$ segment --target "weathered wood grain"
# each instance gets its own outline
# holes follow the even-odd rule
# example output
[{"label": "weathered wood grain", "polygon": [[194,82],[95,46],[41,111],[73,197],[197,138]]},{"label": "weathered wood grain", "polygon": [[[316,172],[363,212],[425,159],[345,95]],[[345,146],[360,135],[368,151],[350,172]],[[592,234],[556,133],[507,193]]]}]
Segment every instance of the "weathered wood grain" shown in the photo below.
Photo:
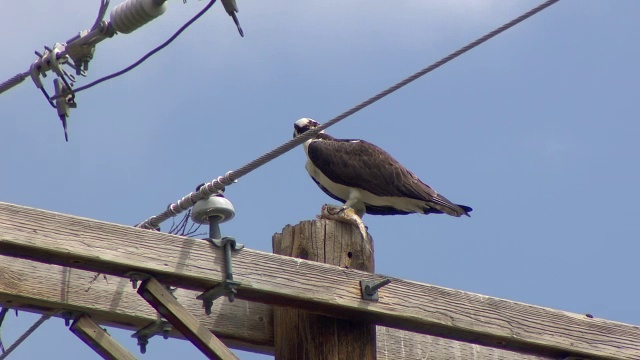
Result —
[{"label": "weathered wood grain", "polygon": [[443,360],[562,360],[557,357],[525,354],[462,342],[395,329],[377,326],[377,360],[395,360],[402,359],[411,360],[420,359]]},{"label": "weathered wood grain", "polygon": [[[233,255],[235,278],[242,283],[237,298],[305,309],[331,316],[371,321],[381,325],[483,345],[549,356],[581,355],[593,359],[640,359],[640,328],[633,326],[491,297],[394,278],[380,292],[380,301],[376,303],[365,302],[359,298],[359,279],[383,279],[384,276],[245,249]],[[223,280],[221,253],[206,242],[20,206],[0,203],[0,253],[122,276],[132,270],[150,273],[163,283],[203,291]]]},{"label": "weathered wood grain", "polygon": [[[370,323],[326,316],[295,308],[274,306],[274,344],[276,360],[296,360],[351,359],[376,360],[376,326]],[[357,227],[337,221],[306,221],[294,226],[286,226],[282,232],[273,236],[272,243],[274,253],[338,266],[373,272],[373,265],[372,238],[364,239]]]},{"label": "weathered wood grain", "polygon": [[[92,319],[102,325],[111,326],[134,331],[141,329],[156,320],[156,311],[140,297],[132,287],[129,280],[121,277],[100,275],[96,273],[72,268],[68,268],[0,255],[0,305],[21,310],[36,312],[52,312],[58,310],[66,310],[90,315]],[[178,288],[174,293],[179,302],[184,306],[228,346],[238,349],[269,354],[273,352],[273,326],[270,306],[259,303],[251,303],[238,299],[231,304],[225,299],[215,300],[210,317],[204,314],[201,301],[196,300],[197,292]],[[175,329],[169,336],[183,338]]]},{"label": "weathered wood grain", "polygon": [[[151,307],[147,306],[126,279],[110,276],[105,279],[101,275],[93,282],[94,273],[0,255],[0,305],[32,312],[51,312],[61,309],[84,313],[100,319],[97,323],[135,331],[156,320],[156,313]],[[225,335],[222,339],[230,347],[268,354],[273,354],[272,306],[237,299],[233,304],[221,299],[215,302],[212,315],[206,317],[199,301],[195,301],[196,292],[178,289],[174,293],[182,305],[186,305],[195,316],[218,336]],[[394,329],[377,326],[377,356],[379,360],[420,359],[483,360],[558,360],[555,358],[527,355]],[[176,338],[182,336],[175,331],[169,335]]]},{"label": "weathered wood grain", "polygon": [[89,317],[85,315],[80,315],[73,323],[70,327],[70,330],[104,359],[115,360],[136,360],[136,358],[113,338],[103,329]]}]

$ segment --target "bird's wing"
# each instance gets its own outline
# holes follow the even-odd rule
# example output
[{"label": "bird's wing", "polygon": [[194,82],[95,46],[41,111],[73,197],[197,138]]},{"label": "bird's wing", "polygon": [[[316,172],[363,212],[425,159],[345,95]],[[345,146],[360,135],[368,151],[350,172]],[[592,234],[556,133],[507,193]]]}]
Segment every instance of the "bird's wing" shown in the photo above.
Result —
[{"label": "bird's wing", "polygon": [[319,140],[310,142],[308,149],[308,156],[312,163],[328,178],[334,182],[361,189],[382,197],[407,197],[427,202],[429,206],[454,216],[466,214],[465,210],[447,200],[422,181],[385,151],[375,145],[363,140],[335,140],[331,141]]},{"label": "bird's wing", "polygon": [[352,187],[357,187],[379,196],[386,196],[409,197],[423,200],[435,196],[436,192],[428,186],[420,181],[417,177],[381,148],[362,140],[338,140],[330,141],[318,140],[310,143],[308,149],[308,155],[313,164],[332,181]]}]

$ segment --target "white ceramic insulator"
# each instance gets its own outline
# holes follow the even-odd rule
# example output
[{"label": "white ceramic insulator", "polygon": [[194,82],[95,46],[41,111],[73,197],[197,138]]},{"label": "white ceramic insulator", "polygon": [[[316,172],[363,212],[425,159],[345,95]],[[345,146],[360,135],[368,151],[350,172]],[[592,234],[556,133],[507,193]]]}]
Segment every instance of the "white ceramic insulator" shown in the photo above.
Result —
[{"label": "white ceramic insulator", "polygon": [[125,2],[120,4],[113,9],[110,14],[110,20],[111,24],[117,32],[127,34],[132,32],[150,21],[163,14],[166,10],[166,1],[152,0],[128,0]]}]

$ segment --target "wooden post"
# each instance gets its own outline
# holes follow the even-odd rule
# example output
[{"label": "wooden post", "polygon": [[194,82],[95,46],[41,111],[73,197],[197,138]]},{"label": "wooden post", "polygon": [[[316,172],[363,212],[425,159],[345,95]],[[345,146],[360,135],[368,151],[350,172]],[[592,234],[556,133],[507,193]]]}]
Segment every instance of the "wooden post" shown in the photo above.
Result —
[{"label": "wooden post", "polygon": [[[243,284],[238,289],[237,298],[276,306],[291,307],[339,318],[376,323],[381,326],[463,342],[472,348],[473,359],[477,359],[478,345],[521,353],[563,359],[569,356],[598,360],[638,360],[640,352],[640,327],[558,310],[395,278],[379,291],[379,302],[361,300],[359,282],[363,279],[380,281],[391,277],[248,249],[232,253],[234,277]],[[155,315],[140,297],[124,306],[129,280],[125,279],[133,270],[161,278],[164,284],[201,292],[225,280],[222,251],[214,251],[208,242],[10,204],[0,203],[0,255],[5,255],[0,260],[0,302],[10,307],[32,304],[32,312],[46,311],[41,306],[74,311],[93,309],[91,316],[97,323],[130,327],[148,317],[155,319]],[[226,328],[225,321],[238,325],[234,331],[221,333],[228,339],[244,339],[250,343],[260,343],[249,333],[233,337],[233,332],[242,331],[242,318],[222,311],[220,318],[213,321],[201,316],[202,324],[219,324],[218,330]],[[90,280],[96,272],[121,278],[106,293],[94,294],[92,290],[101,288]],[[75,273],[64,269],[70,267],[91,271],[83,275],[86,280],[81,284],[75,282]],[[48,268],[54,272],[41,271],[48,267],[43,263],[36,268],[15,258],[21,258],[58,266]],[[191,299],[180,301],[200,315],[200,305]],[[487,353],[486,358],[515,358],[499,352]],[[342,244],[327,241],[328,249],[316,250],[329,253]],[[355,268],[358,252],[354,250],[347,266]],[[268,327],[262,315],[252,323],[265,323],[261,328]],[[238,303],[242,316],[251,316]],[[46,277],[33,277],[34,273],[48,274]],[[400,350],[408,345],[400,338]],[[70,280],[76,287],[66,287]],[[441,356],[447,360],[456,356]],[[53,278],[64,279],[54,283]],[[458,350],[453,343],[449,348]],[[262,344],[269,340],[263,336]]]},{"label": "wooden post", "polygon": [[[352,359],[372,360],[376,358],[376,329],[374,324],[351,321],[329,317],[291,308],[274,306],[274,338],[275,360]],[[360,231],[354,226],[333,220],[304,221],[294,226],[287,225],[281,233],[274,234],[273,239],[273,253],[369,272],[374,272],[373,242],[370,235],[364,244]]]}]

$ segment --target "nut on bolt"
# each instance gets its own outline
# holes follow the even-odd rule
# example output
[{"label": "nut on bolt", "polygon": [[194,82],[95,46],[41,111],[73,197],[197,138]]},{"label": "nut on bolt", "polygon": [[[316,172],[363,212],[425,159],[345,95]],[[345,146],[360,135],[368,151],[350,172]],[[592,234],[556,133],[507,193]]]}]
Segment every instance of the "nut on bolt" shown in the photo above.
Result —
[{"label": "nut on bolt", "polygon": [[147,336],[142,335],[138,337],[137,345],[140,347],[140,352],[143,354],[147,353],[146,352],[146,347],[149,341]]}]

